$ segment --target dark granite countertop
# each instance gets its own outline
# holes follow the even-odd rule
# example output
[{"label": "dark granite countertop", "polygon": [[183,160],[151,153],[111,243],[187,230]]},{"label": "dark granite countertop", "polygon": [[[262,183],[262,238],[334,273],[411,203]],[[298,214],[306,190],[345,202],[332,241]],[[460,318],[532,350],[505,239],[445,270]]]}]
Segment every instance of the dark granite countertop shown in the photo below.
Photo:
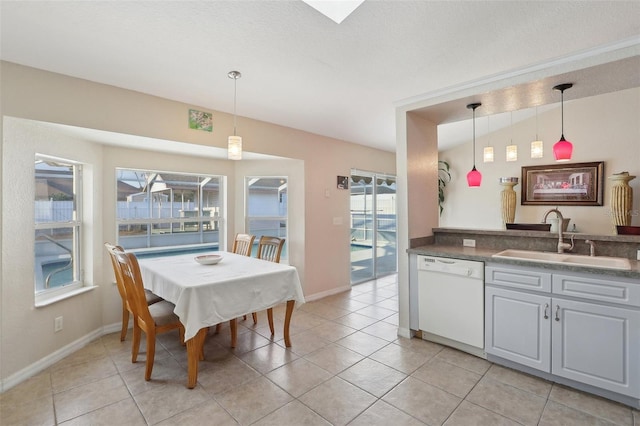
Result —
[{"label": "dark granite countertop", "polygon": [[631,266],[631,270],[621,270],[570,265],[556,264],[549,263],[545,264],[525,260],[500,258],[492,257],[492,255],[503,250],[501,249],[475,248],[434,244],[409,249],[407,253],[422,255],[469,260],[533,267],[540,267],[553,270],[587,273],[637,279],[640,285],[640,261],[630,260]]},{"label": "dark granite countertop", "polygon": [[[506,236],[519,237],[531,237],[540,238],[557,239],[558,235],[554,232],[538,231],[514,230],[471,229],[467,228],[444,227],[440,228],[433,228],[434,233],[439,232],[453,234],[470,234],[502,237]],[[572,232],[570,230],[563,232],[565,239],[574,235],[576,239],[586,240],[587,239],[598,241],[629,242],[632,243],[640,243],[640,236],[634,235],[614,235],[594,234],[578,232]]]}]

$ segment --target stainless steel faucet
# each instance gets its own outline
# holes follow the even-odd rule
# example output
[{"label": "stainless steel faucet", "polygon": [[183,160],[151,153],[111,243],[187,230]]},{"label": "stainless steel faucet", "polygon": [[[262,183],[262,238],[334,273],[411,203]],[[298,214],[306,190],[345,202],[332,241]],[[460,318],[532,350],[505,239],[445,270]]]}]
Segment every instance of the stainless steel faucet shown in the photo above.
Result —
[{"label": "stainless steel faucet", "polygon": [[590,244],[590,256],[595,256],[595,242],[591,240],[586,240],[585,243]]},{"label": "stainless steel faucet", "polygon": [[558,219],[558,237],[557,252],[561,254],[566,250],[571,251],[574,247],[573,235],[571,240],[571,244],[563,242],[563,230],[562,230],[564,219],[561,213],[558,209],[551,209],[545,213],[542,222],[545,223],[547,218],[550,213],[555,212]]}]

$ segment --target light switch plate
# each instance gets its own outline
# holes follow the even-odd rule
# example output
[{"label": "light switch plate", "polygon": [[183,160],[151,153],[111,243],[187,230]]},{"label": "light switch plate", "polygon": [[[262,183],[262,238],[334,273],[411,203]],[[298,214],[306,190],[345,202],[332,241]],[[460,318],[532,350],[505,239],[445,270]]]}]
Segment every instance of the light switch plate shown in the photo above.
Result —
[{"label": "light switch plate", "polygon": [[463,239],[463,246],[466,247],[476,247],[476,241],[473,239]]},{"label": "light switch plate", "polygon": [[637,252],[637,260],[639,260],[640,262],[640,249],[638,249]]}]

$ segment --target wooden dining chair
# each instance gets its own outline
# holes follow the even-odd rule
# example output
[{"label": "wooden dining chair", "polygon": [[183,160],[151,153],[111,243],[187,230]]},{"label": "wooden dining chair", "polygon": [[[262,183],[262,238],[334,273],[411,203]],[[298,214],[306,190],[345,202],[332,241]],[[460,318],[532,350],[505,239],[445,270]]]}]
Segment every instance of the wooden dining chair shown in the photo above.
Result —
[{"label": "wooden dining chair", "polygon": [[238,254],[246,256],[251,256],[251,254],[255,237],[254,235],[238,233],[235,238],[232,250],[232,252]]},{"label": "wooden dining chair", "polygon": [[133,311],[134,319],[132,351],[132,362],[136,363],[138,356],[142,330],[146,335],[146,357],[145,380],[150,380],[154,363],[156,339],[156,335],[176,329],[179,330],[181,343],[184,343],[184,327],[179,318],[174,312],[175,305],[164,300],[147,306],[144,288],[138,262],[136,256],[132,253],[117,252],[116,257],[124,284],[128,302]]},{"label": "wooden dining chair", "polygon": [[261,236],[259,242],[257,256],[257,258],[277,263],[279,263],[283,246],[285,242],[284,238],[273,237],[269,236]]},{"label": "wooden dining chair", "polygon": [[[257,258],[279,264],[285,239],[271,236],[261,236],[259,242],[258,247]],[[267,314],[268,322],[272,336],[274,335],[273,312],[273,308],[267,308]],[[252,315],[254,324],[257,324],[257,313],[253,312]]]},{"label": "wooden dining chair", "polygon": [[[120,246],[114,245],[105,242],[105,246],[110,256],[115,277],[118,291],[121,297],[122,305],[122,322],[120,340],[124,341],[127,333],[129,320],[129,316],[132,311],[127,300],[125,290],[124,283],[117,270],[119,266],[116,259],[116,252],[120,252],[124,253],[124,249]],[[146,303],[149,305],[162,301],[163,299],[155,294],[148,290],[145,290]]]},{"label": "wooden dining chair", "polygon": [[[246,234],[242,233],[237,233],[234,242],[232,250],[233,253],[242,255],[246,256],[250,256],[253,248],[253,244],[255,239],[255,235]],[[217,325],[216,332],[219,332],[221,326]],[[246,320],[248,316],[244,315],[243,319]]]}]

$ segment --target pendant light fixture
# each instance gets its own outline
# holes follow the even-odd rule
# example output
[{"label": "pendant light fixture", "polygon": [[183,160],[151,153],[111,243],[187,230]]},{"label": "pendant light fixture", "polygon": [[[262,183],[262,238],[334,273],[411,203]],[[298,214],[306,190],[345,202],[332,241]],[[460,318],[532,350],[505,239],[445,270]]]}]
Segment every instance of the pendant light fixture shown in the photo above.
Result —
[{"label": "pendant light fixture", "polygon": [[467,181],[469,187],[479,187],[481,183],[482,176],[480,172],[476,169],[475,162],[475,111],[482,103],[472,103],[467,105],[467,108],[473,110],[473,167],[471,171],[467,175]]},{"label": "pendant light fixture", "polygon": [[571,88],[574,85],[570,83],[565,83],[553,87],[553,89],[561,92],[561,113],[562,131],[560,140],[554,144],[553,149],[555,160],[558,162],[562,162],[571,160],[572,152],[573,148],[573,144],[565,139],[564,132],[564,124],[563,101],[563,96],[564,90]]},{"label": "pendant light fixture", "polygon": [[242,138],[236,135],[236,119],[237,121],[236,112],[237,88],[237,79],[241,78],[241,73],[238,71],[231,71],[228,73],[228,77],[234,80],[234,109],[233,136],[228,136],[228,159],[233,160],[242,160]]},{"label": "pendant light fixture", "polygon": [[508,162],[517,161],[517,145],[513,145],[513,122],[512,115],[513,117],[513,113],[512,110],[510,114],[511,130],[511,140],[510,145],[506,146],[506,161]]},{"label": "pendant light fixture", "polygon": [[531,158],[543,158],[543,153],[544,149],[543,145],[543,141],[539,139],[538,132],[538,108],[536,105],[536,140],[532,141],[531,144]]},{"label": "pendant light fixture", "polygon": [[485,163],[488,162],[493,162],[494,160],[494,151],[492,145],[491,147],[490,138],[490,129],[489,116],[487,116],[487,131],[488,139],[487,146],[484,148],[483,153],[483,160]]}]

